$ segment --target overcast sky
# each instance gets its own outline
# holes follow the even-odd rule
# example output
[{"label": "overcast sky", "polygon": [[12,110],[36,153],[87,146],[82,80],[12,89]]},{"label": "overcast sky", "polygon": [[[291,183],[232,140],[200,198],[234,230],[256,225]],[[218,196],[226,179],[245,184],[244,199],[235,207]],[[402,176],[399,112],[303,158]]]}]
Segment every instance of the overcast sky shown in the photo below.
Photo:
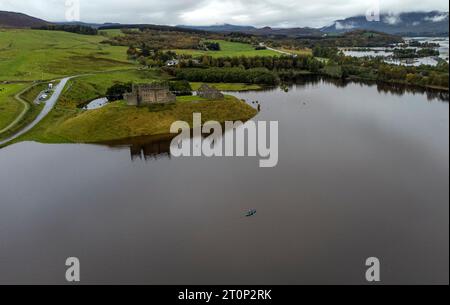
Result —
[{"label": "overcast sky", "polygon": [[[66,17],[66,2],[80,1],[80,21],[89,22],[98,22],[145,23],[175,25],[179,24],[200,25],[222,24],[226,23],[242,25],[269,26],[280,26],[284,27],[301,26],[319,27],[330,24],[334,20],[349,17],[360,14],[365,14],[375,0],[0,0],[0,10],[21,12],[50,21],[64,21]],[[439,10],[448,11],[449,5],[447,0],[380,0],[381,11],[396,13],[402,12]]]}]

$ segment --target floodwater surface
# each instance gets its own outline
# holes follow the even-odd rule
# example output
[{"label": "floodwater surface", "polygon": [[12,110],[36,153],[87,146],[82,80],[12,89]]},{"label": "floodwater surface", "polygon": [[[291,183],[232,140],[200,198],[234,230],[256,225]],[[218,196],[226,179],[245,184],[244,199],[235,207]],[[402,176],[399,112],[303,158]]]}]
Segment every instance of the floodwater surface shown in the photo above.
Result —
[{"label": "floodwater surface", "polygon": [[[393,57],[395,47],[384,48],[380,47],[366,48],[363,50],[342,48],[343,52],[346,56],[357,57],[383,57],[387,63],[399,65],[414,66],[426,65],[437,66],[440,62],[442,60],[449,62],[449,37],[416,37],[412,38],[408,37],[403,39],[407,42],[415,41],[422,43],[431,43],[438,44],[440,47],[432,48],[439,51],[439,56],[433,56],[418,58],[398,59]],[[407,47],[409,48],[418,50],[422,47]]]},{"label": "floodwater surface", "polygon": [[[82,284],[365,284],[366,258],[377,257],[381,261],[382,282],[386,284],[449,284],[449,105],[440,95],[404,91],[353,83],[342,85],[321,80],[291,87],[288,93],[278,89],[234,94],[250,102],[258,101],[262,110],[254,120],[279,121],[279,164],[276,168],[261,169],[257,158],[176,158],[169,156],[167,139],[136,139],[131,146],[125,142],[112,145],[49,145],[27,142],[0,149],[0,284],[65,284],[65,262],[68,257],[80,258]],[[245,217],[248,211],[258,212],[252,217]]]}]

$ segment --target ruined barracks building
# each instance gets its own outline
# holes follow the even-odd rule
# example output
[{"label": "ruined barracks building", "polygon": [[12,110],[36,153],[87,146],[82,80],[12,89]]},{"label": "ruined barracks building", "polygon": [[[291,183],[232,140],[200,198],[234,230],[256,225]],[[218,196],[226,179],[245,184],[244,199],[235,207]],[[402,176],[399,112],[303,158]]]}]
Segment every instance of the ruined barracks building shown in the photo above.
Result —
[{"label": "ruined barracks building", "polygon": [[204,84],[198,89],[197,94],[197,95],[203,98],[209,99],[212,100],[219,100],[224,99],[224,96],[220,91],[213,87],[208,86],[207,84]]},{"label": "ruined barracks building", "polygon": [[147,84],[143,85],[132,85],[132,93],[125,93],[124,98],[130,106],[141,106],[155,104],[171,103],[176,101],[176,96],[170,92],[168,86],[159,84]]}]

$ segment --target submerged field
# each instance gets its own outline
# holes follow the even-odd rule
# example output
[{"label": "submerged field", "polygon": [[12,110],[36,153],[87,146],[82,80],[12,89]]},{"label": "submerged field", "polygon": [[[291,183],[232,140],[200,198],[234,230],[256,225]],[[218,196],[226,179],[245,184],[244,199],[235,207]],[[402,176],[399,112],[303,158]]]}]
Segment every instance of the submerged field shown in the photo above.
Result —
[{"label": "submerged field", "polygon": [[96,36],[82,35],[64,32],[54,31],[24,30],[0,30],[0,81],[5,80],[36,80],[58,78],[64,76],[73,75],[96,71],[105,71],[134,66],[127,60],[126,47],[114,46],[100,43],[106,38],[100,35]]},{"label": "submerged field", "polygon": [[188,50],[182,49],[174,50],[177,54],[181,54],[190,55],[194,57],[198,57],[206,55],[214,57],[236,57],[245,56],[249,57],[260,56],[280,56],[280,53],[274,51],[268,50],[255,50],[254,46],[248,44],[242,43],[232,42],[221,40],[216,40],[212,42],[219,42],[221,49],[220,51],[210,51],[192,50]]}]

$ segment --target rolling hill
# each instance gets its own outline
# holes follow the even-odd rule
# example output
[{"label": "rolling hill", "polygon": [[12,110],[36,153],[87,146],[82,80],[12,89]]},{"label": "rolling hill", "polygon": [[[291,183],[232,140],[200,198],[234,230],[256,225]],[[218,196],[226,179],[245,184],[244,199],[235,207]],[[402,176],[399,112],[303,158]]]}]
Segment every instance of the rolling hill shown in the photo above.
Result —
[{"label": "rolling hill", "polygon": [[20,13],[10,12],[4,11],[0,11],[0,27],[13,28],[27,28],[44,26],[50,24],[49,22],[33,17]]},{"label": "rolling hill", "polygon": [[227,24],[222,25],[200,26],[180,25],[176,27],[180,28],[191,29],[205,31],[209,32],[226,33],[233,33],[231,32],[249,34],[263,36],[283,36],[292,38],[311,37],[319,37],[324,34],[318,29],[310,28],[277,28],[267,27],[259,28],[251,26],[243,26]]}]

